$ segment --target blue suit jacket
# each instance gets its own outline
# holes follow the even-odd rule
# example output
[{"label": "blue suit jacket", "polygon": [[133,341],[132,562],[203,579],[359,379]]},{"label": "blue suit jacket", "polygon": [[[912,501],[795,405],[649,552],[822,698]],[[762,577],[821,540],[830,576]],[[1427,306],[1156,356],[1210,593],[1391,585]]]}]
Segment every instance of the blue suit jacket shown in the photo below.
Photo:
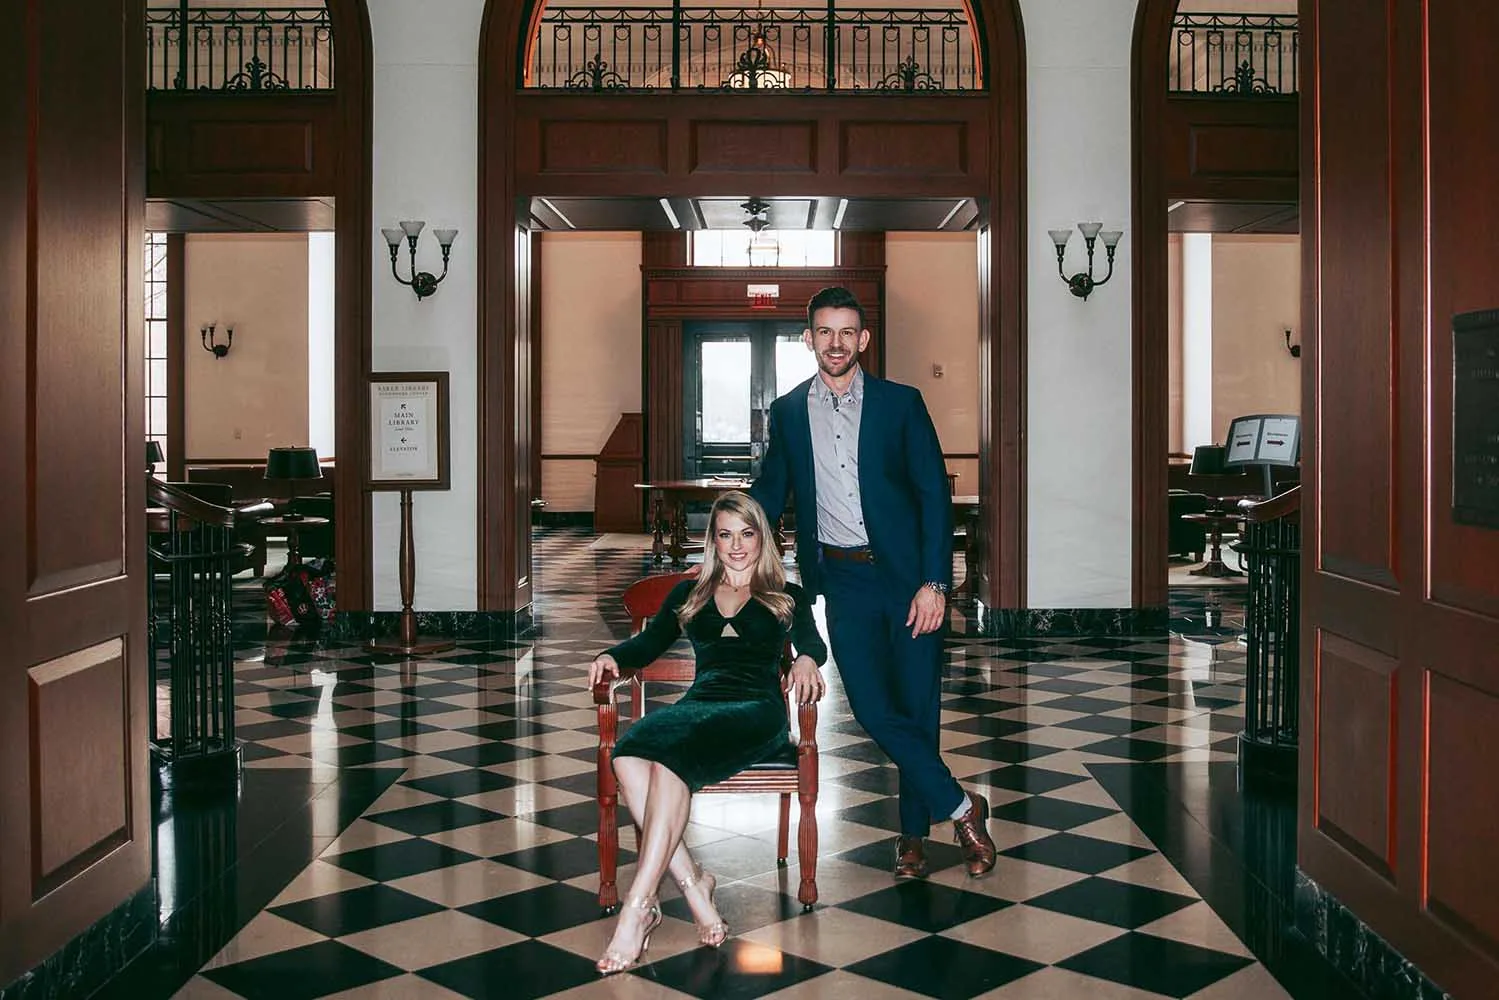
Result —
[{"label": "blue suit jacket", "polygon": [[[890,585],[913,594],[924,581],[950,583],[952,570],[951,492],[938,436],[918,389],[875,377],[865,372],[858,447],[860,494],[867,536],[878,566]],[[814,595],[822,592],[821,549],[817,537],[817,504],[808,403],[811,378],[774,401],[770,409],[769,441],[759,476],[748,492],[764,507],[773,525],[780,518],[790,497],[794,497],[798,516],[796,551],[804,588]]]}]

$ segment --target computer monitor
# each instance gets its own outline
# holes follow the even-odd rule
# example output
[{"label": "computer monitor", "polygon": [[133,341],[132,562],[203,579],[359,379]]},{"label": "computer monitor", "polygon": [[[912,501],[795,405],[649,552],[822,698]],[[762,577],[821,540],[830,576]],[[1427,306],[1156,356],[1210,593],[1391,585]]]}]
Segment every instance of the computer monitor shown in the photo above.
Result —
[{"label": "computer monitor", "polygon": [[1274,495],[1271,467],[1294,467],[1299,465],[1300,416],[1283,414],[1257,414],[1237,417],[1230,422],[1224,464],[1227,469],[1241,469],[1256,465],[1263,469],[1266,498]]}]

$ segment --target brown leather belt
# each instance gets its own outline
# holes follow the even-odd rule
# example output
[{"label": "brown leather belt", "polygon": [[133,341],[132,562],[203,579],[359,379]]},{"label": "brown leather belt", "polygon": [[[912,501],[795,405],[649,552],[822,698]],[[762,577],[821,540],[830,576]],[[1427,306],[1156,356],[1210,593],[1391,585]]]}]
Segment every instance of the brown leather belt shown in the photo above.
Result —
[{"label": "brown leather belt", "polygon": [[863,563],[875,563],[875,555],[870,547],[849,548],[842,548],[823,544],[821,551],[826,558],[830,559]]}]

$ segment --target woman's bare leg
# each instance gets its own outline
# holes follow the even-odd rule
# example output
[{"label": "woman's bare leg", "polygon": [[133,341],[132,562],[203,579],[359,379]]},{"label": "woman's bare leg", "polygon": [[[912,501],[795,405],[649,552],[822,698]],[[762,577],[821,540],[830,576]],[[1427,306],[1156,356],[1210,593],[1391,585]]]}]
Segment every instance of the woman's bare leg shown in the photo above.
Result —
[{"label": "woman's bare leg", "polygon": [[[622,907],[608,951],[627,960],[639,957],[644,939],[652,925],[653,914],[650,908],[656,897],[657,887],[680,843],[690,810],[691,792],[678,776],[660,764],[626,759],[615,759],[616,774],[625,786],[627,805],[642,830],[637,852],[636,873],[625,903]],[[643,798],[640,792],[639,770],[645,770],[646,778]]]},{"label": "woman's bare leg", "polygon": [[[614,768],[622,796],[638,828],[643,831],[646,825],[646,814],[649,808],[649,791],[651,762],[637,758],[621,757],[614,760]],[[707,884],[698,881],[682,894],[691,909],[696,923],[706,927],[716,925],[721,918],[709,895]],[[696,865],[686,844],[680,840],[669,861],[669,873],[680,884],[696,876]]]}]

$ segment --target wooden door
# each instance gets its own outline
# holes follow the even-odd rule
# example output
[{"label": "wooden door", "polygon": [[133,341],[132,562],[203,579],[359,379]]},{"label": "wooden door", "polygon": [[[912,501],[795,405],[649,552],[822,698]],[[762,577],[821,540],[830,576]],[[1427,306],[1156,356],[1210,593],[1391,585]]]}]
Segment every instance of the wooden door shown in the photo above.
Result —
[{"label": "wooden door", "polygon": [[143,5],[125,0],[5,0],[0,9],[12,45],[0,65],[0,449],[8,472],[0,539],[0,911],[0,986],[29,970],[145,886],[150,877],[144,564],[143,275]]},{"label": "wooden door", "polygon": [[[1313,56],[1312,91],[1304,96],[1306,315],[1317,331],[1303,362],[1309,449],[1306,489],[1310,498],[1304,560],[1303,710],[1299,858],[1302,869],[1444,988],[1460,998],[1492,996],[1499,974],[1499,867],[1494,864],[1499,794],[1499,551],[1499,334],[1489,342],[1494,353],[1468,373],[1454,371],[1454,315],[1499,307],[1499,200],[1493,174],[1499,159],[1499,91],[1488,85],[1499,6],[1462,0],[1397,0],[1373,7],[1359,0],[1303,2],[1303,53]],[[1486,476],[1490,527],[1454,510],[1454,466],[1459,477]],[[1457,420],[1477,419],[1485,430],[1454,459],[1454,377],[1481,405]]]}]

